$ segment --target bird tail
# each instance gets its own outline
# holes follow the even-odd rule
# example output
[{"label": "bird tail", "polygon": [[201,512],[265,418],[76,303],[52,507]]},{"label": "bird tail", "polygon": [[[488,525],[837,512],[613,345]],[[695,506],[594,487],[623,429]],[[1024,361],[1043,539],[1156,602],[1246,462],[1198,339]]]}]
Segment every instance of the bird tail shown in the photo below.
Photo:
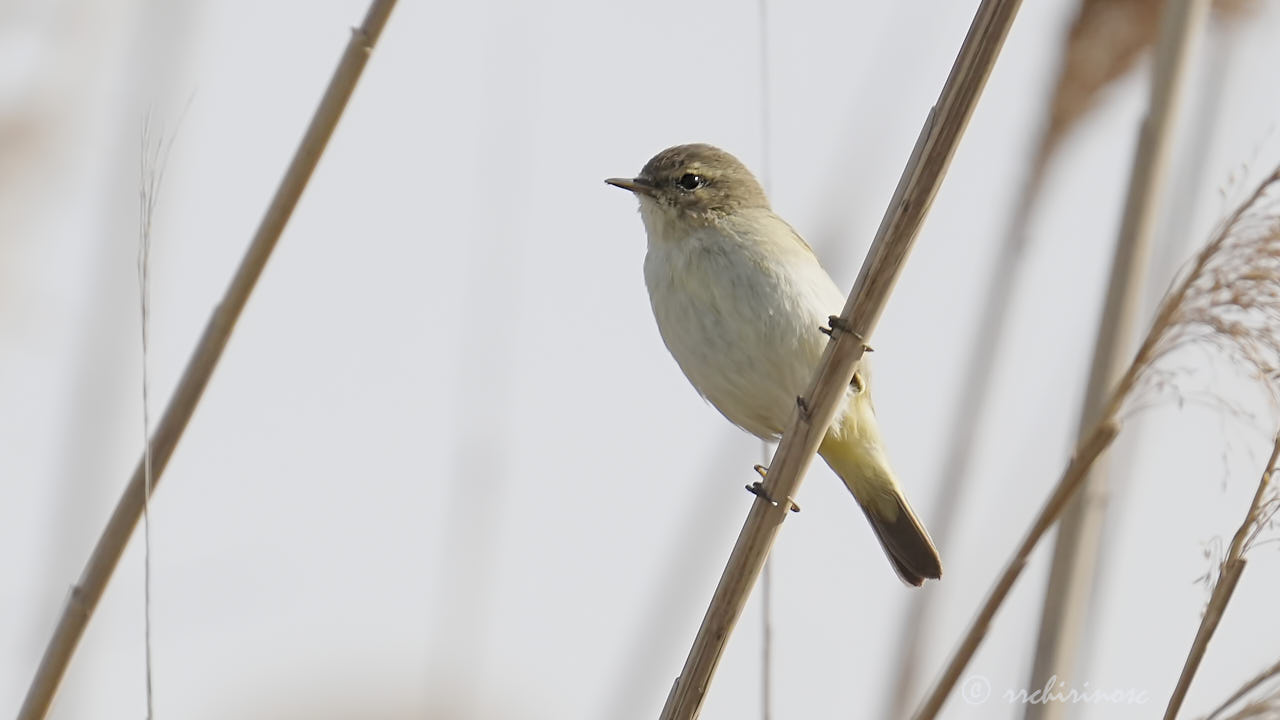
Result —
[{"label": "bird tail", "polygon": [[925,579],[939,579],[942,571],[940,557],[926,530],[898,486],[887,461],[872,410],[864,398],[853,398],[850,404],[849,412],[839,424],[829,429],[819,449],[820,454],[836,474],[840,477],[859,503],[896,572],[903,581],[914,586],[921,586]]}]

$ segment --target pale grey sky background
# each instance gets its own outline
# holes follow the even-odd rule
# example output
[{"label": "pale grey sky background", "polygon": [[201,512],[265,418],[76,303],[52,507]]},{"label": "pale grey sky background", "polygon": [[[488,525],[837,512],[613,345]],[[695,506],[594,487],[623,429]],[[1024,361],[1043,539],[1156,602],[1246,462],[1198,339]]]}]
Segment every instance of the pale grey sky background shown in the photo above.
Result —
[{"label": "pale grey sky background", "polygon": [[[401,3],[152,503],[155,708],[160,718],[654,718],[681,664],[752,498],[742,490],[761,449],[696,396],[660,343],[641,278],[644,237],[632,198],[600,181],[633,173],[656,151],[678,142],[712,141],[768,174],[775,208],[814,243],[838,283],[848,288],[977,2],[770,2],[768,12],[771,137],[761,138],[760,17],[756,3],[495,2]],[[177,131],[154,226],[152,387],[157,415],[240,255],[365,4],[362,0],[161,3],[138,0],[0,1],[0,693],[0,714],[15,710],[63,601],[142,447],[136,256],[139,136],[148,101],[158,126]],[[1053,165],[997,370],[997,391],[982,422],[972,483],[946,561],[923,675],[935,675],[1068,457],[1146,86],[1145,60],[1071,134]],[[1238,526],[1266,456],[1275,416],[1229,368],[1204,368],[1198,378],[1259,414],[1253,424],[1169,403],[1133,421],[1110,456],[1119,475],[1081,678],[1092,688],[1145,691],[1148,704],[1081,707],[1077,718],[1153,717],[1164,708],[1207,598],[1205,547]],[[925,522],[942,512],[933,499],[949,475],[940,465],[979,297],[1036,135],[1073,1],[1026,2],[873,342],[877,408],[896,468]],[[878,717],[885,706],[908,598],[841,483],[816,464],[775,550],[776,719]],[[1265,2],[1230,35],[1216,27],[1197,47],[1196,68],[1223,52],[1225,72],[1190,81],[1168,221],[1157,238],[1149,306],[1227,206],[1277,162],[1280,5]],[[143,717],[142,552],[133,543],[65,679],[54,718]],[[1201,714],[1280,654],[1275,543],[1257,549],[1187,701]],[[954,697],[944,718],[1019,718],[998,694],[1026,685],[1049,556],[1039,551],[967,674],[987,679],[996,696],[976,706]],[[758,718],[759,606],[754,598],[726,652],[703,718]],[[1198,173],[1190,143],[1209,143]]]}]

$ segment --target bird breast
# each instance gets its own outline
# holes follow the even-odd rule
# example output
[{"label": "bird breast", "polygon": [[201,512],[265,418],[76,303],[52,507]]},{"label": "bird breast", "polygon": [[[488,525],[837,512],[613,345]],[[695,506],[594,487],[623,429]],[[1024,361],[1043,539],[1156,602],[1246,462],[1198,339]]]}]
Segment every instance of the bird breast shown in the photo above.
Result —
[{"label": "bird breast", "polygon": [[653,310],[664,342],[693,387],[731,421],[760,438],[776,438],[785,428],[799,396],[805,392],[828,339],[820,330],[830,315],[840,313],[844,297],[810,251],[788,225],[766,210],[764,216],[729,219],[720,224],[672,233],[673,223],[646,217],[649,241],[644,270]]}]

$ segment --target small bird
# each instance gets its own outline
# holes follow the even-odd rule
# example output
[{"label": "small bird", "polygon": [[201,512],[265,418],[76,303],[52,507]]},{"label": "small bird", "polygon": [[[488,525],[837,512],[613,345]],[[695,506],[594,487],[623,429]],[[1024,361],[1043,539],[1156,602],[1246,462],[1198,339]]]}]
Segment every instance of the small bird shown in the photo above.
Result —
[{"label": "small bird", "polygon": [[[639,211],[648,237],[644,275],[656,321],[665,345],[696,390],[734,424],[761,439],[778,439],[819,364],[828,338],[820,331],[843,307],[845,298],[799,234],[773,211],[759,182],[737,158],[706,143],[675,146],[656,154],[634,178],[609,178],[605,182],[632,192],[639,199]],[[912,510],[889,465],[873,409],[865,358],[855,373],[844,404],[824,436],[819,453],[857,499],[899,577],[914,587],[941,576],[941,560],[924,526]]]}]

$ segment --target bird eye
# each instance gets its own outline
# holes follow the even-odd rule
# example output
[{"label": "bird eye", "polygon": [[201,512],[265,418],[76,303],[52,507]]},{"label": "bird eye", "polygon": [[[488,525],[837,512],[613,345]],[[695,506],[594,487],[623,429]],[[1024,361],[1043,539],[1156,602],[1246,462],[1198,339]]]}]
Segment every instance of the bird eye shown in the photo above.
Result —
[{"label": "bird eye", "polygon": [[692,191],[702,187],[705,183],[705,179],[699,175],[690,173],[686,173],[679,178],[678,185],[685,190]]}]

